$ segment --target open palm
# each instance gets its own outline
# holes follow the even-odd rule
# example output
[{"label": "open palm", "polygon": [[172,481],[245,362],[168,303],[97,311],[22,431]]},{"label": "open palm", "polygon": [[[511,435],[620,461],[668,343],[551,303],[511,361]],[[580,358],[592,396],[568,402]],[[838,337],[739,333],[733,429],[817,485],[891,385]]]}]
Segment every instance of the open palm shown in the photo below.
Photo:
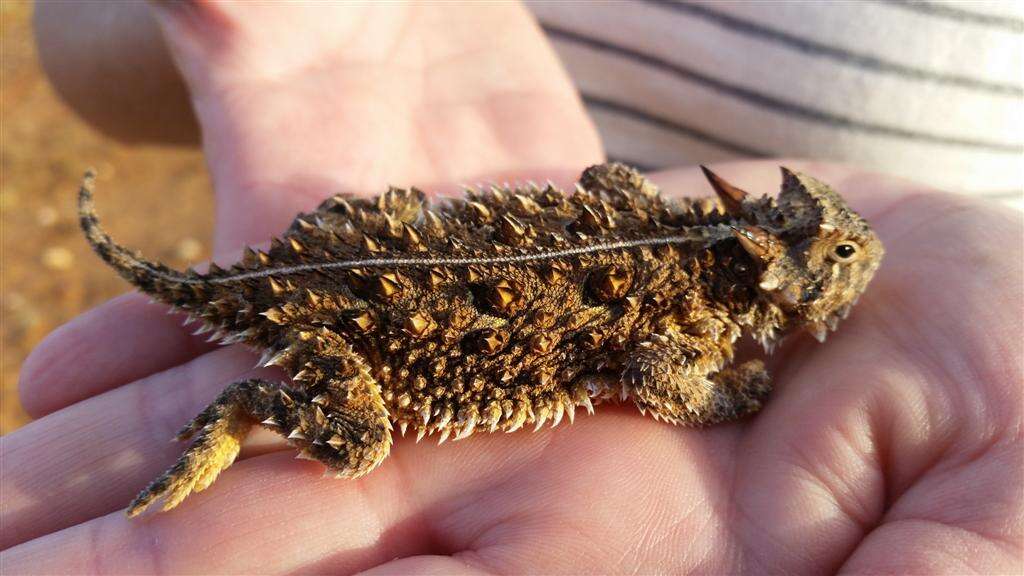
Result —
[{"label": "open palm", "polygon": [[[133,495],[177,457],[183,447],[167,440],[229,382],[252,375],[253,354],[236,347],[213,349],[186,334],[177,319],[135,294],[116,299],[55,332],[24,366],[22,386],[25,406],[41,419],[3,439],[0,479],[3,489],[0,568],[6,573],[197,572],[244,573],[381,571],[385,573],[774,572],[1019,572],[1022,566],[1022,289],[1021,218],[984,205],[842,167],[786,162],[835,185],[878,230],[889,255],[859,306],[825,346],[796,335],[770,360],[776,390],[765,411],[747,421],[703,430],[658,424],[627,406],[608,405],[557,429],[488,435],[439,446],[400,438],[382,467],[358,481],[322,479],[320,464],[300,461],[277,438],[257,433],[239,461],[207,491],[191,497],[173,512],[130,521],[121,512]],[[293,214],[342,189],[373,194],[389,182],[441,188],[460,181],[569,177],[601,157],[599,144],[566,79],[531,22],[516,6],[459,9],[316,12],[282,18],[272,10],[242,14],[194,7],[161,14],[165,31],[192,92],[218,194],[217,248],[225,252],[282,231]],[[776,162],[721,166],[721,173],[750,191],[777,188]],[[704,193],[698,172],[687,170],[654,176],[667,193]]]}]

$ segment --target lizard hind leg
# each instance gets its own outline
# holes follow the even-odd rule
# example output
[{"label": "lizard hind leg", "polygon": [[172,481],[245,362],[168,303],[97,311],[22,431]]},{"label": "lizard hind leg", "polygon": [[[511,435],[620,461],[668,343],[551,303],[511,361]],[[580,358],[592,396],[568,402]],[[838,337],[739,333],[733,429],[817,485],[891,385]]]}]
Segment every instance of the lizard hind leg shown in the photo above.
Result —
[{"label": "lizard hind leg", "polygon": [[203,490],[211,484],[222,470],[231,465],[238,454],[243,440],[253,424],[244,407],[257,399],[268,405],[271,401],[273,383],[257,380],[248,380],[231,384],[224,392],[176,436],[178,440],[193,438],[191,445],[171,468],[152,482],[132,501],[127,510],[128,517],[137,516],[156,500],[163,499],[163,512],[175,508],[190,492]]},{"label": "lizard hind leg", "polygon": [[137,516],[157,500],[163,499],[163,512],[172,509],[191,493],[205,489],[233,462],[239,452],[242,441],[252,426],[258,423],[280,433],[301,450],[298,457],[320,461],[342,477],[355,477],[370,471],[387,456],[391,444],[390,424],[376,385],[365,371],[357,369],[354,379],[333,381],[327,390],[338,391],[340,385],[349,389],[335,403],[320,404],[326,399],[339,398],[331,391],[311,398],[309,391],[290,388],[282,384],[255,379],[237,382],[231,385],[178,434],[178,440],[192,438],[192,443],[175,465],[155,480],[134,499],[127,509],[128,517]]}]

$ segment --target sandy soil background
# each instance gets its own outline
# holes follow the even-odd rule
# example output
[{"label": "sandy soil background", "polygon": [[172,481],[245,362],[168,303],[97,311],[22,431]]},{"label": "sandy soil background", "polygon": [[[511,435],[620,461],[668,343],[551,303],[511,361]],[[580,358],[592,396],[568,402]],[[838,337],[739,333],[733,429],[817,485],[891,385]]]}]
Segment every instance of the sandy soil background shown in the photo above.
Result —
[{"label": "sandy soil background", "polygon": [[31,2],[0,1],[0,214],[0,433],[7,433],[30,421],[19,405],[17,389],[20,366],[32,349],[52,330],[87,309],[128,290],[127,285],[92,253],[78,229],[74,203],[79,179],[87,166],[99,169],[97,203],[99,211],[112,235],[123,243],[179,268],[207,257],[213,217],[210,185],[201,155],[195,149],[124,146],[97,133],[72,114],[48,85],[37,61],[31,26]]}]

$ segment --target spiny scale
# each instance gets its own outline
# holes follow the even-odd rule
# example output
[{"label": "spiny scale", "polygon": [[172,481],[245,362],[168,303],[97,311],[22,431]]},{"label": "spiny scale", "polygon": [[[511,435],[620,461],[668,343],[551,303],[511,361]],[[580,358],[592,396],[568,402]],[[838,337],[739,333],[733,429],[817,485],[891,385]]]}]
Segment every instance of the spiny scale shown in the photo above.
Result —
[{"label": "spiny scale", "polygon": [[[430,206],[421,190],[393,188],[375,199],[334,195],[309,214],[300,214],[282,237],[273,239],[267,252],[246,248],[241,262],[225,270],[213,265],[206,274],[178,272],[144,259],[113,242],[100,227],[93,208],[91,174],[80,192],[81,224],[97,253],[139,289],[203,322],[199,330],[227,342],[242,342],[262,352],[261,364],[281,366],[292,378],[291,384],[254,380],[234,383],[184,430],[182,438],[194,438],[187,458],[144,490],[128,510],[133,516],[161,497],[171,506],[230,464],[251,421],[284,435],[304,459],[317,460],[342,477],[356,477],[373,469],[390,453],[392,423],[421,437],[436,433],[439,442],[464,439],[477,431],[516,430],[573,420],[578,405],[591,412],[600,400],[630,398],[653,417],[675,423],[704,424],[743,416],[758,409],[769,387],[761,364],[730,365],[732,342],[745,330],[766,342],[802,322],[834,329],[831,309],[805,319],[783,305],[796,294],[799,269],[786,276],[780,269],[786,246],[849,234],[868,247],[870,230],[833,192],[811,178],[786,172],[781,200],[755,199],[706,170],[719,199],[667,201],[640,173],[616,163],[587,168],[570,194],[550,184],[474,188],[465,197]],[[869,266],[840,290],[821,295],[822,304],[845,314],[873,271]]]}]

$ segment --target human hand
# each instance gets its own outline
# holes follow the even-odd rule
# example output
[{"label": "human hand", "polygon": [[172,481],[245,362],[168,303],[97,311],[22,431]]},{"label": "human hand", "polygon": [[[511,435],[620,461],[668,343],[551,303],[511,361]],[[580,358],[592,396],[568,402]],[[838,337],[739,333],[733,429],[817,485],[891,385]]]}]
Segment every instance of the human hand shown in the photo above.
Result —
[{"label": "human hand", "polygon": [[[129,522],[119,509],[181,453],[168,439],[227,383],[253,375],[253,355],[235,347],[211,350],[185,335],[176,320],[135,296],[122,297],[58,330],[24,366],[24,404],[41,419],[4,438],[1,459],[3,572],[349,572],[370,568],[384,573],[554,572],[822,572],[840,569],[864,572],[1012,572],[1021,567],[1021,218],[989,206],[835,166],[785,161],[836,186],[877,229],[887,248],[886,262],[851,316],[823,347],[800,335],[770,359],[776,390],[763,412],[745,422],[698,430],[659,424],[627,407],[604,406],[575,424],[533,433],[481,435],[441,447],[399,439],[382,467],[358,481],[322,480],[320,464],[296,461],[280,441],[259,441],[210,488],[171,512]],[[480,136],[516,133],[520,126],[559,120],[543,102],[483,118],[469,105],[482,130],[462,134],[465,118],[449,120],[416,144],[436,146],[427,170],[399,127],[393,139],[351,130],[343,123],[372,117],[373,99],[355,87],[331,106],[313,106],[335,65],[310,70],[306,59],[300,76],[278,73],[269,76],[300,80],[267,90],[265,73],[239,75],[238,70],[268,61],[252,43],[266,40],[287,55],[288,41],[309,44],[316,36],[290,37],[284,30],[252,38],[241,15],[225,14],[233,34],[248,40],[212,59],[178,15],[165,24],[197,101],[218,196],[218,247],[224,250],[280,232],[295,213],[339,189],[376,193],[386,177],[396,184],[574,175],[601,152],[579,107],[559,116],[567,124],[540,141]],[[719,171],[749,191],[776,189],[775,162],[735,164]],[[575,103],[563,77],[546,77],[542,63],[520,77],[520,85]],[[654,176],[668,193],[698,194],[707,189],[697,171],[688,170]],[[511,27],[529,24],[514,10],[492,23]],[[350,81],[375,74],[373,66],[351,73]],[[389,106],[379,107],[377,120],[390,123]],[[505,79],[498,92],[521,93]],[[495,153],[495,141],[516,143]],[[416,106],[428,120],[437,111]],[[351,94],[357,111],[344,111]]]}]

